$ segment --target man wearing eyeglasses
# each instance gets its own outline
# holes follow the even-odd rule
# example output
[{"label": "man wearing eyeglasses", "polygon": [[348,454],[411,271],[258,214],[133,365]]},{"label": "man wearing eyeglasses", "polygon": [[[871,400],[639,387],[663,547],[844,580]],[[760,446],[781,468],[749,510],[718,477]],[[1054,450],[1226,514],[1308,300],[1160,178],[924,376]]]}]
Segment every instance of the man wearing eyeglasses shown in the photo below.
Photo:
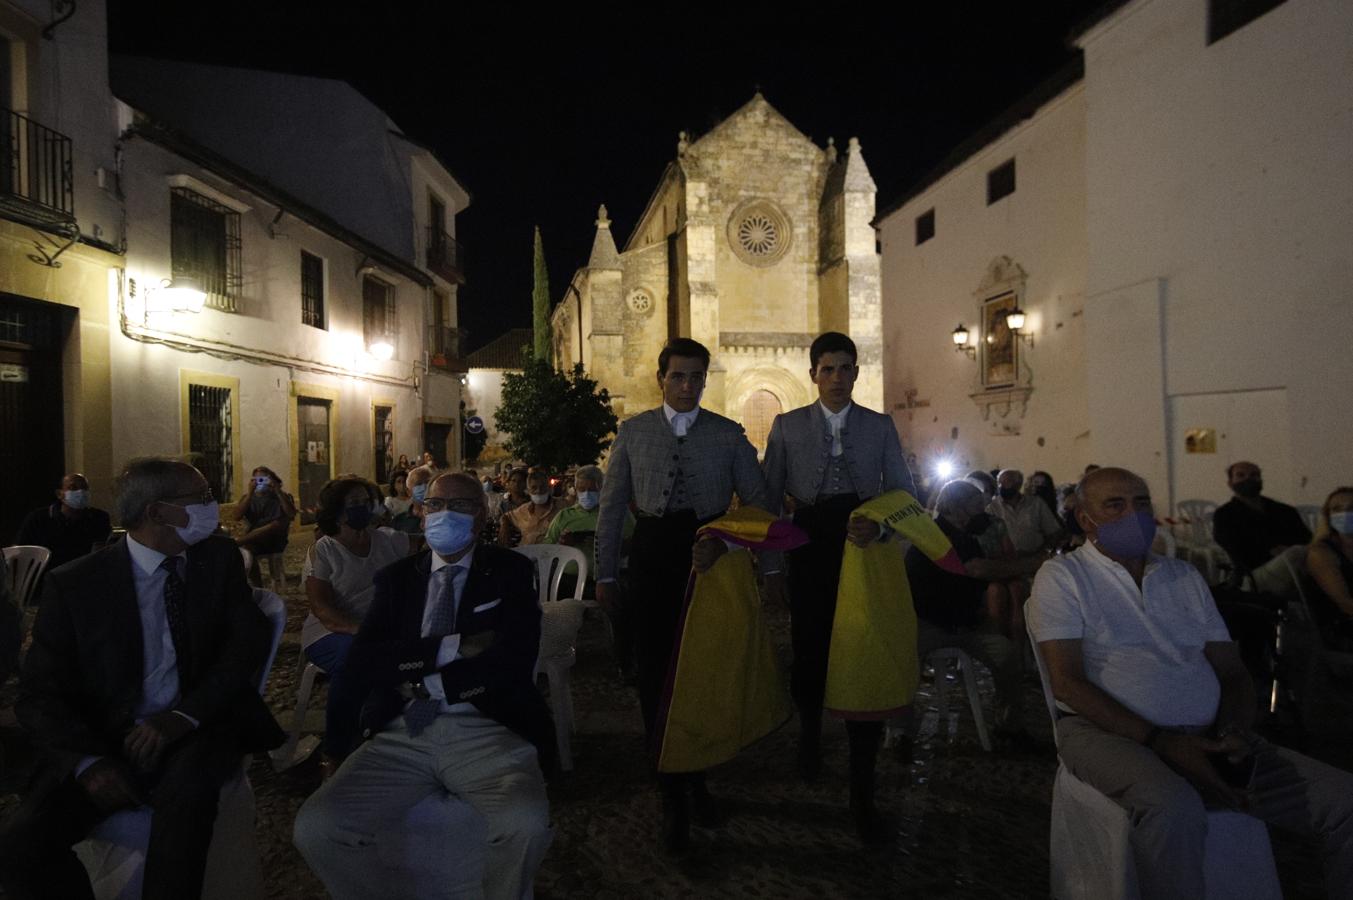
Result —
[{"label": "man wearing eyeglasses", "polygon": [[[706,572],[727,549],[723,542],[713,537],[695,541],[699,526],[726,513],[736,492],[742,504],[766,507],[765,487],[753,448],[739,424],[699,407],[710,362],[709,350],[689,338],[670,339],[659,355],[657,377],[664,399],[663,406],[641,413],[622,423],[614,443],[603,488],[595,542],[598,568],[596,599],[608,611],[620,607],[617,579],[625,518],[633,501],[638,513],[629,559],[636,621],[640,700],[646,733],[651,743],[690,571]],[[700,825],[716,825],[722,818],[706,788],[703,773],[659,776],[663,799],[663,838],[669,850],[683,853],[689,846],[688,794]]]},{"label": "man wearing eyeglasses", "polygon": [[[554,733],[549,713],[532,679],[539,646],[541,620],[534,563],[516,552],[477,542],[486,518],[484,493],[475,478],[457,472],[435,478],[421,504],[428,550],[390,565],[376,574],[374,599],[346,658],[345,668],[353,693],[368,697],[362,714],[365,742],[299,811],[294,842],[335,899],[387,896],[396,873],[386,861],[412,857],[433,882],[407,885],[407,895],[469,896],[516,898],[526,896],[552,839],[543,773],[554,766]],[[433,797],[445,797],[435,815],[409,827],[410,811]]]},{"label": "man wearing eyeglasses", "polygon": [[143,893],[146,897],[199,897],[222,784],[239,769],[243,754],[277,748],[285,738],[258,693],[257,677],[271,646],[272,630],[252,598],[235,543],[217,532],[219,509],[201,473],[183,462],[149,457],[129,462],[118,481],[117,510],[127,538],[50,572],[23,670],[16,713],[42,755],[38,774],[28,795],[0,833],[0,881],[8,898],[92,898],[88,875],[69,848],[113,812],[146,804],[153,810],[144,870]]}]

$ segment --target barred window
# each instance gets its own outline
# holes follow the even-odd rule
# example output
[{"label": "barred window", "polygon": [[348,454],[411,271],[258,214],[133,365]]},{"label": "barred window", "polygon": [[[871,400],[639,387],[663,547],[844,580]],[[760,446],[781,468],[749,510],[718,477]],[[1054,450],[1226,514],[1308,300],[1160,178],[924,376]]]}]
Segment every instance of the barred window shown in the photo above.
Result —
[{"label": "barred window", "polygon": [[171,188],[171,248],[172,272],[175,277],[186,276],[196,279],[207,296],[206,304],[214,308],[234,312],[241,284],[241,246],[239,213],[211,199],[186,188]]},{"label": "barred window", "polygon": [[319,257],[301,250],[301,283],[302,317],[303,324],[320,329],[327,329],[324,302],[324,273],[323,260]]},{"label": "barred window", "polygon": [[367,274],[363,280],[363,305],[364,337],[367,344],[382,338],[391,339],[397,332],[397,324],[394,286]]}]

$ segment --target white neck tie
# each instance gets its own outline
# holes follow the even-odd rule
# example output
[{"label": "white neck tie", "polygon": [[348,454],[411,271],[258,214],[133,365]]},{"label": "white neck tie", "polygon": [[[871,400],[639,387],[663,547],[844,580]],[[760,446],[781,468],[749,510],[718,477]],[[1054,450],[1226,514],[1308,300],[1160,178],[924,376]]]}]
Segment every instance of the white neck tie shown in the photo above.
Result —
[{"label": "white neck tie", "polygon": [[685,414],[679,413],[673,416],[672,425],[675,435],[679,438],[685,436],[689,425],[689,421]]},{"label": "white neck tie", "polygon": [[842,423],[839,417],[834,416],[829,419],[832,441],[831,456],[836,457],[841,455],[843,451],[843,447],[841,439],[841,429]]}]

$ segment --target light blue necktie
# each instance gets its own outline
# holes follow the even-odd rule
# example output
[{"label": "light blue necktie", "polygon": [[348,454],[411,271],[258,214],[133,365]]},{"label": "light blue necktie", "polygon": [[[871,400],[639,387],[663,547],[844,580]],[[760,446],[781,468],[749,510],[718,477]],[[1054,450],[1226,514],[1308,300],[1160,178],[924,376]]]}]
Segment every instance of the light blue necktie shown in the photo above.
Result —
[{"label": "light blue necktie", "polygon": [[[455,607],[453,589],[454,577],[462,568],[448,565],[438,570],[432,577],[437,583],[436,598],[432,612],[428,636],[442,636],[455,633]],[[440,710],[442,701],[434,698],[415,699],[403,714],[410,736],[417,737],[435,719]]]}]

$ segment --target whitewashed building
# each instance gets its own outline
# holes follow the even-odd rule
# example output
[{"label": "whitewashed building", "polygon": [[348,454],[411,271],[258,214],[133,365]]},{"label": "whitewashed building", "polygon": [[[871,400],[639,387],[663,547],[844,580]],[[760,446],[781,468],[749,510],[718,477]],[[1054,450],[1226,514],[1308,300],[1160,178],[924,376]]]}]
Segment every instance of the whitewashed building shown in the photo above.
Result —
[{"label": "whitewashed building", "polygon": [[[1084,58],[963,146],[938,171],[881,215],[885,397],[904,439],[928,465],[950,460],[956,468],[1006,466],[1048,470],[1061,481],[1076,478],[1087,463],[1125,465],[1147,476],[1161,507],[1184,498],[1225,499],[1225,465],[1248,458],[1264,467],[1268,494],[1296,503],[1318,503],[1352,472],[1353,313],[1349,308],[1353,251],[1353,106],[1349,102],[1353,53],[1353,6],[1322,0],[1243,4],[1220,0],[1129,0],[1102,14],[1075,39]],[[1005,315],[1013,305],[1025,314],[1017,335]],[[959,323],[969,332],[966,351],[952,342]]]}]

